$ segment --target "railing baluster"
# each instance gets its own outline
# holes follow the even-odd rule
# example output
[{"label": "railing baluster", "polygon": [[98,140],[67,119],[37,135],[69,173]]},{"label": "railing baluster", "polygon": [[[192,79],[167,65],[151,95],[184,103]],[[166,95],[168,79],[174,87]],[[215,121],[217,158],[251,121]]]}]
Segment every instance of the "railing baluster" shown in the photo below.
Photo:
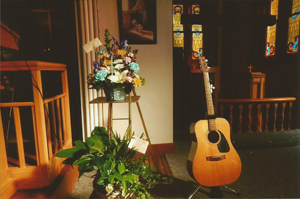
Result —
[{"label": "railing baluster", "polygon": [[17,143],[18,152],[20,168],[25,168],[26,166],[25,161],[25,157],[23,141],[22,131],[21,124],[20,116],[19,107],[13,107],[14,118],[15,122],[15,128]]},{"label": "railing baluster", "polygon": [[282,104],[282,116],[281,127],[281,131],[284,131],[284,115],[285,117],[284,113],[286,105],[286,104],[284,101]]},{"label": "railing baluster", "polygon": [[53,154],[52,147],[52,142],[51,133],[50,124],[51,126],[50,120],[49,113],[50,115],[49,110],[49,103],[46,103],[45,105],[46,109],[45,114],[46,126],[47,142],[48,146],[48,150],[49,160],[52,158]]},{"label": "railing baluster", "polygon": [[252,132],[251,125],[252,127],[252,112],[251,114],[252,110],[252,104],[249,104],[248,107],[249,112],[248,113],[248,119],[249,117],[248,121],[249,119],[248,123],[249,121],[248,126],[248,131],[246,132],[250,133],[248,132]]},{"label": "railing baluster", "polygon": [[238,133],[242,133],[242,116],[243,106],[241,103],[239,106],[240,113],[239,116],[239,129]]},{"label": "railing baluster", "polygon": [[51,112],[52,126],[54,141],[54,144],[55,148],[54,150],[56,154],[58,151],[57,135],[56,124],[55,108],[54,101],[51,101],[51,110],[50,108]]},{"label": "railing baluster", "polygon": [[40,159],[39,156],[39,150],[37,150],[38,146],[38,137],[37,139],[38,135],[37,134],[36,123],[37,119],[36,121],[34,106],[31,107],[31,108],[33,123],[33,127],[34,135],[35,143],[36,155],[35,155],[37,162],[37,166],[39,166]]},{"label": "railing baluster", "polygon": [[[292,113],[292,109],[293,103],[297,99],[293,97],[282,97],[280,98],[269,98],[247,99],[218,99],[219,104],[220,116],[228,120],[231,129],[235,133],[240,133],[244,131],[249,132],[257,131],[258,132],[262,132],[277,131],[286,129],[291,130],[291,123],[293,122]],[[248,113],[248,121],[244,121],[246,116]],[[248,107],[247,111],[243,110]],[[280,110],[279,111],[278,106],[280,106]],[[235,106],[240,108],[234,108]],[[274,115],[272,114],[274,109]],[[279,118],[277,117],[280,113]],[[255,112],[257,108],[257,113]],[[236,119],[233,117],[237,117]],[[282,103],[282,110],[281,108]]]},{"label": "railing baluster", "polygon": [[232,132],[232,130],[233,116],[233,105],[228,106],[230,107],[230,128]]},{"label": "railing baluster", "polygon": [[262,132],[261,123],[262,123],[261,120],[262,122],[261,113],[261,104],[257,104],[257,132]]},{"label": "railing baluster", "polygon": [[269,116],[269,111],[270,105],[268,102],[266,105],[266,114],[265,118],[266,116],[265,125],[265,132],[268,132],[268,128]]},{"label": "railing baluster", "polygon": [[60,99],[57,99],[56,101],[55,99],[56,103],[57,116],[58,128],[58,132],[59,138],[60,148],[61,150],[63,145],[62,130],[62,125],[61,125],[62,123],[61,118],[60,103]]},{"label": "railing baluster", "polygon": [[291,112],[293,104],[291,101],[289,104],[289,117],[288,126],[288,130],[290,130],[291,116]]},{"label": "railing baluster", "polygon": [[277,113],[278,103],[275,103],[274,106],[274,122],[273,131],[277,131],[276,125],[277,119]]}]

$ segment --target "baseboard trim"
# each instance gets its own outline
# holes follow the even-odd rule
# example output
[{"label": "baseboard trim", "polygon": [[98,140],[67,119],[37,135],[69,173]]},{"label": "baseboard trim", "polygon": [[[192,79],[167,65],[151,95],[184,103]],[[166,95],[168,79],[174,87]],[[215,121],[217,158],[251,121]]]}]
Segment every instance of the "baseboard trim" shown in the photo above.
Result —
[{"label": "baseboard trim", "polygon": [[[164,143],[160,144],[153,144],[151,145],[153,150],[153,153],[156,154],[157,154],[174,153],[175,151],[175,143]],[[151,155],[152,154],[150,146],[148,146],[148,148],[146,152],[147,155]]]}]

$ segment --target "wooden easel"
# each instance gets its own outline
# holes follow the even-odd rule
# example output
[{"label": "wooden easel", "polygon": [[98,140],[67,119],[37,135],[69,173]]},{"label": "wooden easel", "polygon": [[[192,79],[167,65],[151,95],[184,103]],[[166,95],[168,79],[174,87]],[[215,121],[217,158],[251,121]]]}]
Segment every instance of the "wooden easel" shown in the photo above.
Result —
[{"label": "wooden easel", "polygon": [[[132,132],[131,125],[132,124],[131,103],[136,103],[138,111],[140,116],[147,140],[149,143],[150,150],[153,157],[154,162],[157,166],[156,161],[154,155],[154,153],[151,142],[146,126],[142,113],[139,103],[140,96],[137,96],[135,89],[133,88],[132,92],[133,96],[131,96],[131,92],[126,98],[124,101],[107,101],[106,97],[99,97],[91,101],[90,100],[90,104],[96,103],[100,103],[105,104],[103,103],[108,103],[108,107],[107,130],[111,136],[113,124],[113,120],[128,120],[129,122],[130,133],[130,137],[132,136]],[[116,103],[128,103],[128,111],[129,113],[128,118],[113,118],[113,104],[115,104]]]}]

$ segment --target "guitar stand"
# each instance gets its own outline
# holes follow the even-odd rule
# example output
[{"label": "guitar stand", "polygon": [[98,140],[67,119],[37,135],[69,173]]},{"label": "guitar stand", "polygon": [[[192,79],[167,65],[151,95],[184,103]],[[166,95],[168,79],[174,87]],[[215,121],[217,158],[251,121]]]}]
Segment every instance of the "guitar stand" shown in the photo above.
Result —
[{"label": "guitar stand", "polygon": [[[189,199],[191,199],[195,194],[202,186],[203,185],[199,185],[195,190],[188,198]],[[222,186],[222,187],[235,194],[240,194],[238,192],[232,189],[227,186]]]}]

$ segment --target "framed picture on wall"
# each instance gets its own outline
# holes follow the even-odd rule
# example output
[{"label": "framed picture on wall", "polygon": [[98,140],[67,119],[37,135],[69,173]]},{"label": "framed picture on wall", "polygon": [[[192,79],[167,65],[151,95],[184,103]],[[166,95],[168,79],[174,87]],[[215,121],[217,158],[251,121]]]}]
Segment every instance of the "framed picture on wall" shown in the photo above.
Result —
[{"label": "framed picture on wall", "polygon": [[118,15],[119,21],[120,41],[127,39],[128,44],[157,44],[157,32],[156,25],[157,21],[156,14],[156,0],[118,0]]}]

